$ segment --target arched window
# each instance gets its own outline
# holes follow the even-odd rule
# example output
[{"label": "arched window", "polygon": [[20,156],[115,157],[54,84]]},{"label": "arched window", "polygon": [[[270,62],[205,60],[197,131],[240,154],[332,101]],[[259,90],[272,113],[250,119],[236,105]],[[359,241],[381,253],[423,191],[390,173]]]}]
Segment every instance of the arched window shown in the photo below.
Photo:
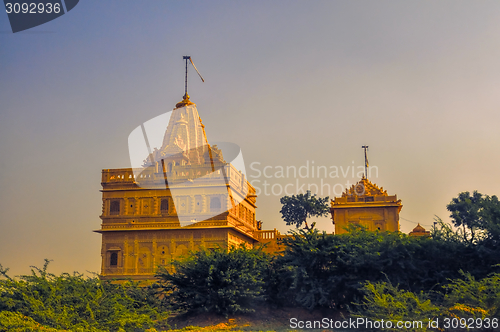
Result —
[{"label": "arched window", "polygon": [[120,214],[120,201],[111,201],[110,206],[110,214],[112,215],[116,215]]},{"label": "arched window", "polygon": [[118,265],[118,254],[116,252],[112,252],[114,253],[111,253],[110,258],[110,266],[115,267]]},{"label": "arched window", "polygon": [[211,197],[210,202],[210,211],[215,212],[220,210],[221,208],[221,202],[219,197]]},{"label": "arched window", "polygon": [[161,199],[160,209],[162,214],[168,213],[169,208],[169,204],[168,199]]}]

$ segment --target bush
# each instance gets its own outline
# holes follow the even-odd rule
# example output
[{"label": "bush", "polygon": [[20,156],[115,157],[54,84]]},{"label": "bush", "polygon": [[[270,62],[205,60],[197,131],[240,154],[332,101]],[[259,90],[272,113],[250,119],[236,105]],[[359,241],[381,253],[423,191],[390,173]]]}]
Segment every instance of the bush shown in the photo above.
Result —
[{"label": "bush", "polygon": [[453,280],[447,285],[443,287],[447,292],[442,305],[448,310],[450,316],[454,316],[462,318],[484,318],[489,317],[491,318],[500,316],[500,274],[496,273],[477,281],[470,273],[463,273],[464,279],[457,279]]},{"label": "bush", "polygon": [[357,304],[357,308],[353,313],[353,317],[361,317],[366,318],[372,321],[391,321],[393,328],[386,329],[389,331],[399,331],[396,324],[399,322],[413,321],[418,321],[422,322],[421,329],[419,326],[418,331],[427,331],[427,326],[429,319],[433,319],[437,317],[441,314],[441,308],[431,303],[428,294],[422,292],[416,293],[400,289],[387,282],[372,283],[367,282],[361,290],[365,293],[362,304]]},{"label": "bush", "polygon": [[391,320],[394,326],[397,321],[422,321],[424,326],[418,331],[424,331],[429,327],[425,324],[431,319],[439,318],[442,326],[445,318],[463,320],[463,324],[468,323],[477,328],[475,321],[468,319],[489,319],[493,328],[498,327],[498,316],[500,312],[500,274],[494,274],[481,280],[477,280],[468,273],[462,273],[463,278],[450,280],[448,284],[442,287],[446,294],[437,294],[422,292],[416,293],[401,289],[385,282],[372,283],[367,281],[362,289],[364,293],[363,303],[355,304],[351,312],[353,316],[367,318],[371,320]]},{"label": "bush", "polygon": [[21,332],[42,332],[40,331],[49,332],[63,332],[60,330],[55,329],[45,326],[41,325],[35,321],[31,318],[18,313],[6,311],[0,311],[0,331]]},{"label": "bush", "polygon": [[374,281],[385,280],[385,274],[389,275],[398,282],[403,282],[410,285],[410,278],[414,277],[416,267],[411,256],[419,245],[417,241],[398,233],[383,233],[369,232],[362,229],[352,229],[350,233],[338,235],[325,234],[317,231],[307,232],[302,231],[282,240],[286,247],[284,256],[277,259],[276,277],[272,280],[277,284],[273,287],[280,292],[273,295],[273,300],[279,303],[290,303],[291,298],[299,305],[311,310],[316,307],[343,307],[361,297],[360,289],[366,280]]},{"label": "bush", "polygon": [[19,317],[9,317],[10,320],[20,319],[21,315],[28,317],[28,324],[32,320],[38,324],[52,328],[88,331],[134,331],[138,329],[145,329],[160,324],[166,324],[167,313],[162,306],[161,301],[157,299],[150,288],[142,288],[134,283],[127,283],[119,285],[101,281],[98,277],[87,278],[76,272],[71,275],[67,273],[56,276],[46,271],[49,263],[47,259],[42,269],[33,267],[31,275],[22,276],[17,280],[9,277],[6,270],[0,268],[0,274],[4,276],[4,280],[0,280],[0,310],[4,315],[10,315],[4,312],[18,313]]},{"label": "bush", "polygon": [[257,249],[246,249],[243,245],[238,248],[233,248],[228,251],[221,248],[213,251],[205,250],[191,253],[186,260],[174,262],[175,272],[171,274],[163,268],[157,275],[160,279],[164,294],[174,309],[184,312],[212,312],[225,315],[241,312],[252,312],[254,307],[265,301],[265,281],[268,275],[270,256]]},{"label": "bush", "polygon": [[423,237],[412,237],[396,232],[372,232],[359,228],[352,228],[349,233],[337,235],[322,233],[315,230],[306,232],[300,231],[283,240],[285,247],[284,255],[276,259],[271,280],[273,284],[270,294],[273,301],[279,304],[296,304],[311,310],[317,307],[332,307],[343,308],[351,302],[358,302],[364,294],[361,290],[366,281],[381,282],[389,280],[403,289],[416,293],[432,290],[443,292],[440,286],[448,284],[450,279],[461,278],[460,270],[468,271],[475,277],[481,279],[493,271],[492,265],[500,263],[500,256],[497,251],[460,241],[456,237],[442,236],[436,239]]},{"label": "bush", "polygon": [[306,231],[293,232],[292,236],[283,239],[283,244],[287,245],[283,256],[278,257],[274,265],[274,273],[271,279],[274,284],[270,289],[275,291],[271,293],[273,301],[279,304],[297,305],[312,309],[318,306],[323,306],[328,307],[333,305],[332,296],[337,283],[336,279],[334,257],[336,252],[333,237],[325,232],[321,233],[316,230]]}]

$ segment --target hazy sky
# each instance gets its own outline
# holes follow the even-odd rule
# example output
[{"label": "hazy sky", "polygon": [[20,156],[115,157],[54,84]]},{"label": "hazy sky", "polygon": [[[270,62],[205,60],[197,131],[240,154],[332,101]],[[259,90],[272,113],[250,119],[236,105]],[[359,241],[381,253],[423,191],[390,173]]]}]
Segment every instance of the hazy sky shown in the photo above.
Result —
[{"label": "hazy sky", "polygon": [[[53,260],[51,271],[100,271],[100,235],[91,231],[100,228],[101,198],[101,169],[130,167],[127,139],[131,131],[145,121],[171,110],[183,95],[183,55],[191,55],[206,82],[191,75],[190,94],[198,109],[210,141],[229,141],[241,146],[249,177],[262,191],[264,179],[277,190],[288,184],[314,184],[344,185],[358,177],[283,178],[256,176],[265,167],[313,165],[345,168],[363,165],[362,145],[369,145],[369,164],[378,167],[378,176],[371,180],[402,199],[401,230],[407,233],[419,222],[429,229],[435,214],[449,221],[446,205],[460,192],[477,190],[488,195],[500,194],[499,157],[500,143],[500,2],[496,1],[230,1],[161,1],[85,0],[60,18],[24,32],[12,34],[6,14],[0,13],[0,263],[16,274],[29,272],[29,265],[41,266],[45,257]],[[279,195],[259,195],[257,217],[263,220],[265,229],[289,229],[280,218]],[[333,226],[326,217],[318,226],[331,233]]]}]

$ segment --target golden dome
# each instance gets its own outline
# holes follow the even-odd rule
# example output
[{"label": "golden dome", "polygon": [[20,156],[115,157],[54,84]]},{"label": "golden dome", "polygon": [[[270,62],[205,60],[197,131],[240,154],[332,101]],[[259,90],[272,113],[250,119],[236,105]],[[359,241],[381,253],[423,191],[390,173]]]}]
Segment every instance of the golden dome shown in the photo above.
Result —
[{"label": "golden dome", "polygon": [[412,231],[412,232],[417,233],[425,233],[426,231],[419,223],[418,224]]}]

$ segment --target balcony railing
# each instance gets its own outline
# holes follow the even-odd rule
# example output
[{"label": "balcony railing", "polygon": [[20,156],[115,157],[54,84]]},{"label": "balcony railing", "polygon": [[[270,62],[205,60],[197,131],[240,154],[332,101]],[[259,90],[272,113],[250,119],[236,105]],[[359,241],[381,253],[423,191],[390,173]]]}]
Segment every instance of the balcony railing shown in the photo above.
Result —
[{"label": "balcony railing", "polygon": [[282,235],[278,230],[274,229],[275,230],[263,230],[257,231],[254,233],[259,241],[267,242],[270,241],[276,240],[280,238],[285,236],[286,235]]}]

